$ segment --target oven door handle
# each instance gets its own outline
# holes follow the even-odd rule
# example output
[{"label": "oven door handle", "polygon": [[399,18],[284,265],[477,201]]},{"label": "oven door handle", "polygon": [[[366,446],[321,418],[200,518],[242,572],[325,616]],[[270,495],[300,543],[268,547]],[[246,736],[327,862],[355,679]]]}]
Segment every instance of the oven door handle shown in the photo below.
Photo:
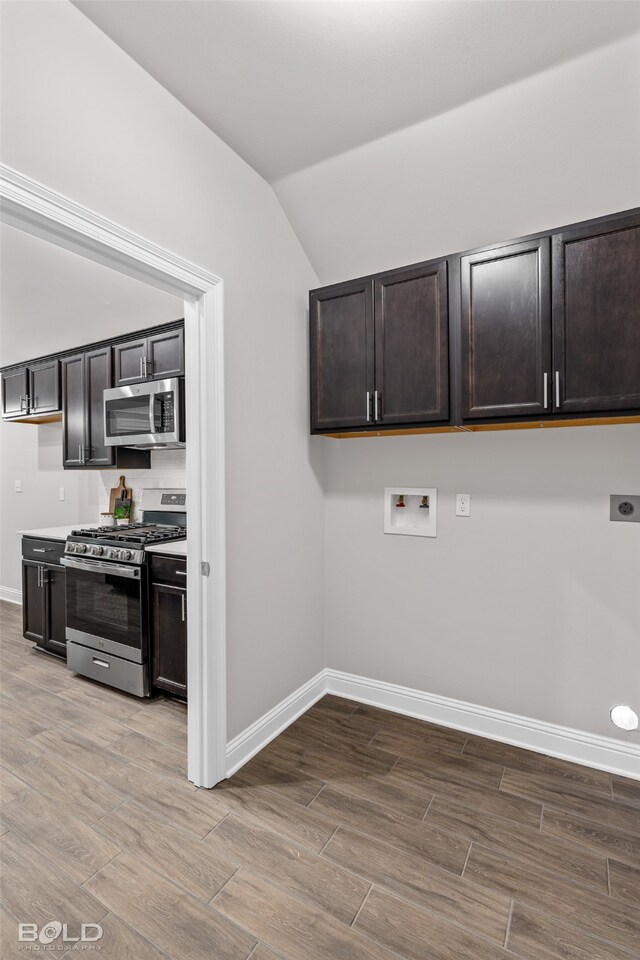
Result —
[{"label": "oven door handle", "polygon": [[63,557],[61,561],[63,566],[87,572],[102,573],[133,579],[140,579],[140,569],[136,567],[131,567],[113,563],[108,563],[97,561]]}]

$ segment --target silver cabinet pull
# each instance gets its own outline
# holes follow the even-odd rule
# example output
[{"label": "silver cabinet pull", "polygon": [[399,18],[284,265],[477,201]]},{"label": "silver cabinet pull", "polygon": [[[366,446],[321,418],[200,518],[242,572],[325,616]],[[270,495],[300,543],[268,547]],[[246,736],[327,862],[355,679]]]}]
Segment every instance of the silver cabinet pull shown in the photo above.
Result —
[{"label": "silver cabinet pull", "polygon": [[185,597],[184,593],[181,596],[181,612],[182,622],[186,621]]},{"label": "silver cabinet pull", "polygon": [[183,570],[175,570],[174,573],[176,575],[187,577],[187,572]]},{"label": "silver cabinet pull", "polygon": [[54,548],[33,548],[33,552],[38,553],[42,553],[53,552]]},{"label": "silver cabinet pull", "polygon": [[370,393],[368,390],[366,393],[366,421],[370,423]]},{"label": "silver cabinet pull", "polygon": [[379,394],[377,390],[374,393],[374,421],[378,421],[379,417]]},{"label": "silver cabinet pull", "polygon": [[560,372],[556,369],[555,376],[555,404],[556,408],[560,409]]},{"label": "silver cabinet pull", "polygon": [[144,360],[145,377],[153,376],[154,368],[154,361],[149,358],[145,357]]},{"label": "silver cabinet pull", "polygon": [[544,409],[548,409],[548,373],[544,371],[543,382],[543,387],[544,401],[543,403]]},{"label": "silver cabinet pull", "polygon": [[110,668],[110,663],[106,661],[94,657],[93,656],[92,661],[95,665],[105,668]]},{"label": "silver cabinet pull", "polygon": [[37,587],[41,587],[41,568],[39,565],[37,568]]},{"label": "silver cabinet pull", "polygon": [[145,377],[144,368],[144,358],[140,356],[140,362],[139,360],[140,366],[140,370],[139,375],[141,379]]}]

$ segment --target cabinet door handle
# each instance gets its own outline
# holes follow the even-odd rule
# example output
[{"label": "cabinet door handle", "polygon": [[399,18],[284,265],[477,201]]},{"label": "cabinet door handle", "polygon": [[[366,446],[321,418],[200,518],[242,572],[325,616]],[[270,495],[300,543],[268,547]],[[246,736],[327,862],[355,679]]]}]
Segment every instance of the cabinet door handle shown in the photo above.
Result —
[{"label": "cabinet door handle", "polygon": [[139,375],[141,379],[145,377],[144,368],[144,358],[140,356],[140,362],[139,360],[140,366],[140,370]]},{"label": "cabinet door handle", "polygon": [[110,663],[108,662],[95,657],[94,658],[93,656],[92,661],[95,665],[105,668],[110,668]]},{"label": "cabinet door handle", "polygon": [[20,396],[20,412],[28,410],[29,406],[29,396]]},{"label": "cabinet door handle", "polygon": [[43,575],[44,569],[42,566],[38,566],[37,581],[37,586],[40,588],[44,587],[44,579]]},{"label": "cabinet door handle", "polygon": [[53,548],[33,548],[33,552],[38,553],[42,553],[53,552]]},{"label": "cabinet door handle", "polygon": [[154,368],[154,361],[146,357],[145,356],[144,361],[145,376],[153,376]]},{"label": "cabinet door handle", "polygon": [[555,372],[555,405],[558,410],[560,407],[560,373],[557,369]]},{"label": "cabinet door handle", "polygon": [[186,621],[185,597],[184,593],[181,596],[181,612],[182,622]]},{"label": "cabinet door handle", "polygon": [[370,393],[368,390],[366,393],[366,421],[370,423]]},{"label": "cabinet door handle", "polygon": [[378,421],[379,417],[379,403],[381,396],[377,390],[374,393],[374,421]]},{"label": "cabinet door handle", "polygon": [[175,570],[174,573],[176,575],[187,577],[187,572],[183,570]]},{"label": "cabinet door handle", "polygon": [[548,409],[548,374],[549,373],[545,372],[543,378],[543,387],[544,401],[543,403],[544,409]]}]

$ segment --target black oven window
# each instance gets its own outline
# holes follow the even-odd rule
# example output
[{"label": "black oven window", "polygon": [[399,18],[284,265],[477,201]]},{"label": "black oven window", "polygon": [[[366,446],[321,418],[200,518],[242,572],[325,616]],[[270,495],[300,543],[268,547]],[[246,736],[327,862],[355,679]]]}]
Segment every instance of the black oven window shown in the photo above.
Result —
[{"label": "black oven window", "polygon": [[106,401],[106,417],[107,435],[114,437],[146,434],[150,433],[150,411],[149,394],[136,397],[130,397],[111,400]]},{"label": "black oven window", "polygon": [[139,648],[141,644],[141,585],[139,580],[68,569],[66,583],[67,605],[67,625],[88,635]]}]

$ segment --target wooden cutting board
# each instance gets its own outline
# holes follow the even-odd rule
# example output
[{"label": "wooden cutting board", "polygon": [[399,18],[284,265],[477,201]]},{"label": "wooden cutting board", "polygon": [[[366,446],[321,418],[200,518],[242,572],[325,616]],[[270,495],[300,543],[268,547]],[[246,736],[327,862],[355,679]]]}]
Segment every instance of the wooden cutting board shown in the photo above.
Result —
[{"label": "wooden cutting board", "polygon": [[119,477],[119,487],[111,488],[110,492],[109,507],[108,512],[113,515],[117,501],[123,499],[131,501],[132,497],[132,492],[131,488],[127,488],[124,475]]}]

